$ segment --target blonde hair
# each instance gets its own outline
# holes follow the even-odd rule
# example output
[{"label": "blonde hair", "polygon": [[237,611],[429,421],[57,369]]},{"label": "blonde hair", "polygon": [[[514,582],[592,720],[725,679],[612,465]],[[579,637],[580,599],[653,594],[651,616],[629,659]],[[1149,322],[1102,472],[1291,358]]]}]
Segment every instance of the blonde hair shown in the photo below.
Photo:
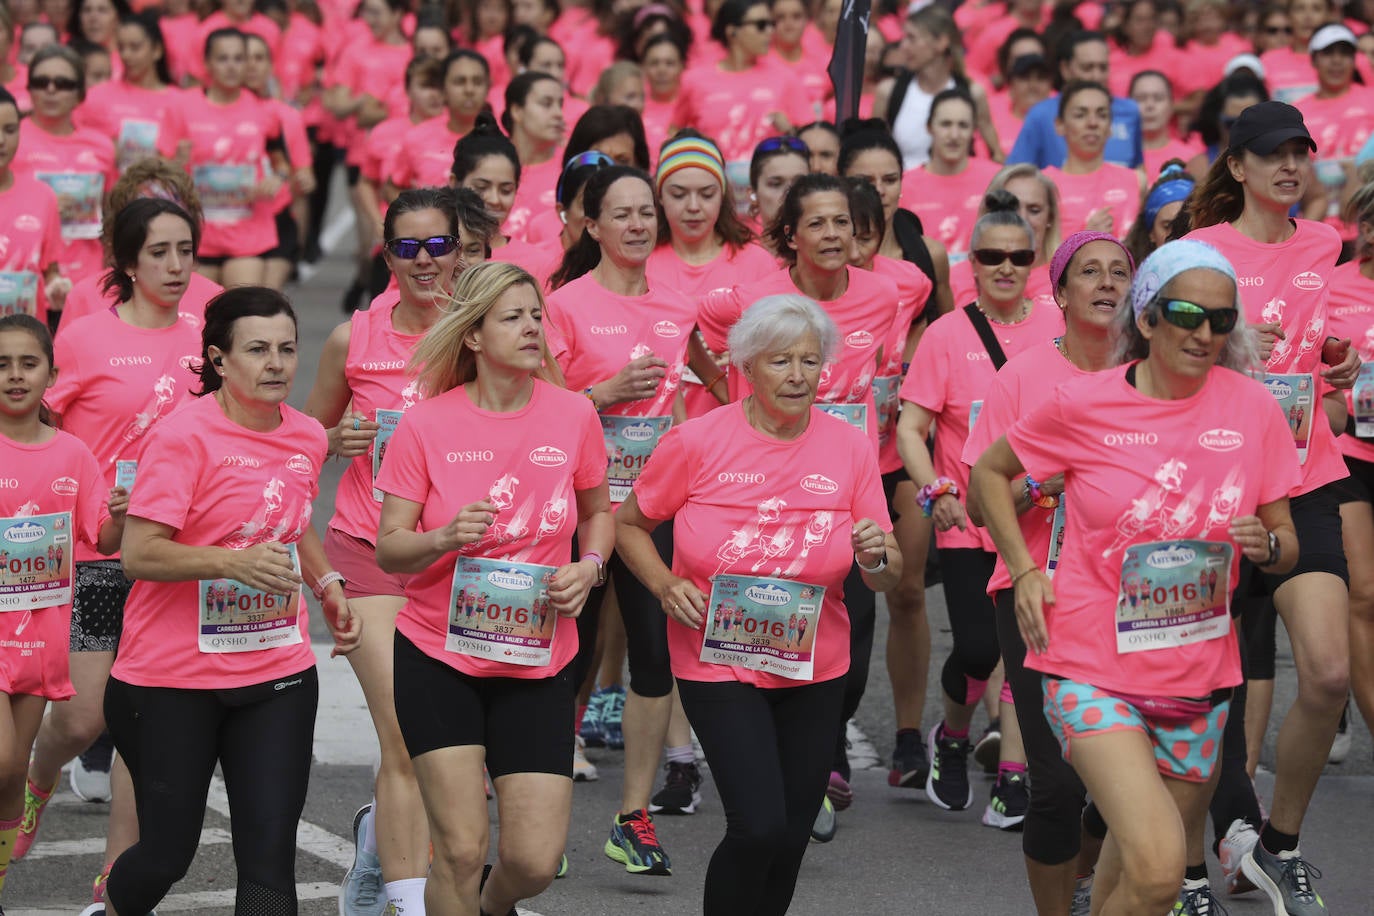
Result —
[{"label": "blonde hair", "polygon": [[995,175],[988,185],[984,198],[984,204],[980,204],[979,216],[986,212],[986,195],[996,191],[1006,190],[1006,186],[1010,181],[1020,179],[1030,179],[1036,181],[1045,191],[1049,215],[1042,245],[1037,258],[1037,263],[1049,263],[1061,242],[1061,228],[1058,189],[1055,183],[1041,172],[1039,168],[1032,163],[1020,163],[1005,167]]},{"label": "blonde hair", "polygon": [[604,69],[590,92],[588,99],[592,105],[599,105],[618,104],[610,101],[610,95],[621,81],[631,78],[637,78],[642,85],[644,80],[643,71],[639,64],[632,61],[618,61]]},{"label": "blonde hair", "polygon": [[1356,253],[1358,258],[1363,259],[1374,254],[1366,240],[1366,236],[1360,224],[1367,223],[1374,224],[1374,160],[1363,164],[1359,169],[1357,179],[1361,184],[1342,207],[1342,218],[1348,223],[1355,224],[1359,230],[1356,242]]},{"label": "blonde hair", "polygon": [[[480,326],[498,299],[507,291],[522,284],[532,288],[542,312],[546,308],[544,297],[536,280],[522,268],[508,262],[488,261],[466,270],[460,275],[450,301],[441,307],[443,315],[421,340],[411,360],[410,371],[418,380],[425,397],[437,396],[477,378],[477,358],[466,339],[469,333]],[[550,353],[546,337],[541,343],[543,366],[534,372],[534,376],[559,387],[564,387],[563,375]]]}]

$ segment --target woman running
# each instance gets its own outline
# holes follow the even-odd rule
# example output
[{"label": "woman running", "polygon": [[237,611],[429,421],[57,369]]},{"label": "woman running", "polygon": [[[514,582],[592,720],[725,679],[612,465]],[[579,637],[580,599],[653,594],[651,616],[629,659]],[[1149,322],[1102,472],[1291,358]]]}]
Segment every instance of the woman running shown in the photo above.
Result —
[{"label": "woman running", "polygon": [[16,222],[10,234],[9,243],[0,254],[0,279],[6,280],[5,291],[0,297],[0,317],[17,314],[31,315],[47,326],[49,302],[60,312],[72,287],[71,281],[62,274],[62,239],[58,197],[51,187],[35,178],[17,173],[13,165],[20,146],[21,116],[15,96],[0,88],[0,205],[8,212],[27,214],[31,218]]},{"label": "woman running", "polygon": [[1064,87],[1059,97],[1056,129],[1064,139],[1068,151],[1063,167],[1048,166],[1044,175],[1059,188],[1061,223],[1064,232],[1070,234],[1086,229],[1122,236],[1137,216],[1145,189],[1145,180],[1139,172],[1104,161],[1104,150],[1111,131],[1111,95],[1101,83],[1075,81]]}]

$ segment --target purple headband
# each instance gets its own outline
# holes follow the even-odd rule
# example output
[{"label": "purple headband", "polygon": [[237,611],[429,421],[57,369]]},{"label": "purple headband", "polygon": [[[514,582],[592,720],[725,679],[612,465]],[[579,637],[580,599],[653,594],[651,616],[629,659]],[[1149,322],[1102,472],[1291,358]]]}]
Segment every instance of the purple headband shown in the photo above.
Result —
[{"label": "purple headband", "polygon": [[1108,241],[1120,247],[1133,272],[1135,268],[1133,257],[1120,241],[1109,233],[1085,230],[1074,233],[1059,246],[1052,258],[1049,271],[1052,292],[1059,290],[1061,277],[1076,253],[1084,246],[1095,241]]}]

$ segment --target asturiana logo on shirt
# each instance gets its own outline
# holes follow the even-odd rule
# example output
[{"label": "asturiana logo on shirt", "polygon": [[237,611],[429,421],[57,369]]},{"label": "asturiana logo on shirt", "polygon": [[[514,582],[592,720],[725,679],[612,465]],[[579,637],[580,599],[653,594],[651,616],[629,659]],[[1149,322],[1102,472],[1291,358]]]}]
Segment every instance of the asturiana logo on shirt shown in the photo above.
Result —
[{"label": "asturiana logo on shirt", "polygon": [[653,330],[656,335],[667,338],[675,338],[681,335],[681,331],[678,325],[670,321],[663,320],[654,324]]},{"label": "asturiana logo on shirt", "polygon": [[568,460],[567,454],[562,450],[552,446],[545,445],[533,449],[529,455],[529,461],[538,466],[548,468],[560,467],[566,464]]},{"label": "asturiana logo on shirt", "polygon": [[789,591],[781,586],[768,583],[749,586],[745,591],[745,595],[749,600],[761,605],[777,607],[783,606],[791,602],[792,597]]},{"label": "asturiana logo on shirt", "polygon": [[494,570],[486,576],[487,580],[493,586],[511,591],[522,591],[530,588],[534,585],[532,576],[516,568]]},{"label": "asturiana logo on shirt", "polygon": [[823,495],[834,493],[840,488],[836,482],[821,474],[810,474],[803,478],[799,484],[802,488],[812,493]]},{"label": "asturiana logo on shirt", "polygon": [[1149,566],[1159,569],[1172,569],[1189,565],[1196,559],[1196,550],[1176,543],[1167,547],[1153,551],[1146,557],[1146,562]]},{"label": "asturiana logo on shirt", "polygon": [[63,496],[74,496],[78,493],[79,487],[78,482],[73,478],[64,476],[53,480],[51,484],[51,489],[55,494]]},{"label": "asturiana logo on shirt", "polygon": [[313,463],[310,458],[302,454],[297,453],[289,458],[286,463],[286,467],[293,472],[308,476],[314,474],[314,468]]},{"label": "asturiana logo on shirt", "polygon": [[41,223],[37,217],[28,214],[24,214],[17,217],[14,222],[14,227],[22,231],[32,232],[41,229]]},{"label": "asturiana logo on shirt", "polygon": [[1293,285],[1305,290],[1320,290],[1325,284],[1324,278],[1312,271],[1306,271],[1293,277],[1292,281]]},{"label": "asturiana logo on shirt", "polygon": [[1222,428],[1214,428],[1201,433],[1198,438],[1199,445],[1209,450],[1219,452],[1228,452],[1240,448],[1244,443],[1244,436],[1239,432]]},{"label": "asturiana logo on shirt", "polygon": [[5,540],[18,544],[31,543],[42,539],[48,534],[47,529],[41,524],[26,520],[11,526],[3,532],[3,536]]},{"label": "asturiana logo on shirt", "polygon": [[845,338],[845,342],[846,346],[858,349],[867,349],[872,347],[874,343],[874,337],[869,331],[861,329],[850,333]]}]

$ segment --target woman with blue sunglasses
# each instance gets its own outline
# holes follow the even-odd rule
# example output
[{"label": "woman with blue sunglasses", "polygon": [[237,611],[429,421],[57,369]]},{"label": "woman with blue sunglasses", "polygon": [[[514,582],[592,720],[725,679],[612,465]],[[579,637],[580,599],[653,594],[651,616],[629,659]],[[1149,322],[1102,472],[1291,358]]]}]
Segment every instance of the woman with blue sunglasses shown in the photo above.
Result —
[{"label": "woman with blue sunglasses", "polygon": [[387,209],[384,224],[384,260],[394,275],[395,285],[334,330],[324,344],[315,384],[305,409],[328,429],[329,455],[348,460],[324,543],[333,568],[341,573],[351,611],[366,621],[367,634],[350,660],[368,702],[381,749],[374,799],[354,815],[356,856],[340,890],[340,912],[352,916],[379,914],[387,907],[422,909],[430,841],[423,802],[397,722],[393,697],[393,637],[396,615],[404,604],[406,576],[381,572],[374,554],[383,495],[374,486],[387,443],[405,412],[420,400],[419,388],[407,370],[416,346],[443,313],[461,270],[483,260],[496,223],[470,191],[429,188],[402,191]]}]

